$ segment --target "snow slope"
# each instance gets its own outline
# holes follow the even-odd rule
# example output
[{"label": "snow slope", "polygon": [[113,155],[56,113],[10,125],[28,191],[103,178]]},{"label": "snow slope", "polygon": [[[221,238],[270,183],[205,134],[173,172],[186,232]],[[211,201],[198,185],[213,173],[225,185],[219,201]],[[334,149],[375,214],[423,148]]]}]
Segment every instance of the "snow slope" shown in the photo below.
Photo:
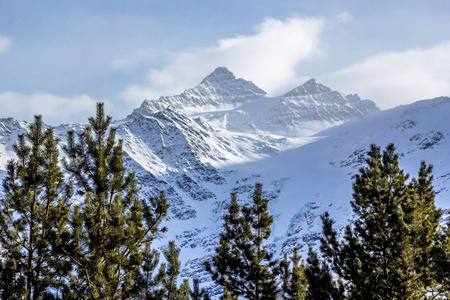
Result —
[{"label": "snow slope", "polygon": [[[321,228],[319,215],[328,210],[340,228],[352,218],[350,207],[352,177],[364,163],[365,155],[372,142],[383,147],[394,141],[401,155],[400,166],[414,176],[422,159],[434,165],[434,173],[437,204],[444,209],[449,209],[450,181],[450,98],[443,97],[425,100],[381,112],[371,100],[362,100],[356,95],[344,95],[325,86],[312,79],[284,95],[271,97],[250,82],[240,79],[224,68],[218,68],[195,88],[189,89],[180,95],[146,101],[126,119],[115,123],[117,134],[123,141],[126,167],[136,173],[142,198],[155,196],[163,188],[171,206],[166,224],[170,230],[156,243],[163,248],[172,239],[180,247],[183,266],[182,275],[197,278],[212,291],[217,291],[203,269],[203,261],[213,253],[221,226],[221,217],[226,211],[230,192],[237,192],[239,203],[250,203],[255,182],[263,183],[264,195],[270,199],[269,208],[275,219],[270,246],[278,256],[298,245],[304,254],[309,246],[317,246]],[[0,119],[0,167],[3,171],[7,160],[14,157],[12,146],[18,134],[26,132],[28,124],[11,119]],[[54,131],[63,139],[67,130],[81,130],[82,124],[57,126]]]}]

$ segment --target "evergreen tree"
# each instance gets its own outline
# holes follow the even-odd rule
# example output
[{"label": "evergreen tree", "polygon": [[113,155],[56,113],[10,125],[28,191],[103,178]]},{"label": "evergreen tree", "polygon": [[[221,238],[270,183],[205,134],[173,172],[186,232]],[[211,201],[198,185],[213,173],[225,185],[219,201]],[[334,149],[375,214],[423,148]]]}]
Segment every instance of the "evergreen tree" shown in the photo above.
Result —
[{"label": "evergreen tree", "polygon": [[52,128],[44,129],[44,125],[40,116],[35,116],[35,121],[30,126],[27,135],[19,135],[18,141],[14,146],[14,150],[17,157],[16,161],[10,160],[7,165],[7,174],[3,182],[4,197],[0,201],[0,246],[2,250],[0,261],[0,295],[2,299],[52,299],[57,297],[62,284],[59,275],[68,273],[68,267],[55,251],[53,246],[58,238],[64,234],[69,214],[71,191],[69,184],[64,195],[60,194],[63,186],[63,175],[58,166],[58,140],[54,135]]},{"label": "evergreen tree", "polygon": [[435,279],[437,283],[436,292],[444,299],[450,299],[450,219],[443,229],[434,249],[433,254],[433,261],[435,261],[433,274],[435,275]]},{"label": "evergreen tree", "polygon": [[413,191],[410,207],[405,209],[405,214],[409,217],[406,220],[411,238],[411,249],[414,260],[414,267],[417,279],[415,283],[417,289],[422,291],[422,297],[426,299],[431,290],[435,290],[439,285],[434,274],[435,268],[434,264],[435,260],[432,257],[439,235],[439,224],[443,213],[435,207],[435,195],[432,184],[433,177],[431,174],[433,168],[422,160],[417,179],[413,179],[410,185]]},{"label": "evergreen tree", "polygon": [[282,283],[282,288],[281,299],[292,300],[301,300],[305,299],[306,293],[307,281],[305,275],[305,268],[301,260],[301,255],[298,254],[298,249],[299,248],[295,247],[291,258],[292,268],[290,268],[290,263],[285,252],[284,257],[280,264],[280,275]]},{"label": "evergreen tree", "polygon": [[205,290],[204,289],[200,289],[199,282],[200,281],[196,278],[194,279],[193,280],[193,288],[191,292],[190,293],[191,300],[202,300],[207,294]]},{"label": "evergreen tree", "polygon": [[272,255],[263,242],[268,239],[271,233],[270,227],[273,222],[273,218],[267,211],[268,200],[262,197],[262,185],[256,183],[252,205],[240,207],[234,193],[231,194],[231,203],[227,213],[224,217],[224,229],[220,236],[220,246],[216,248],[216,253],[211,262],[205,262],[205,268],[211,275],[213,280],[224,289],[224,299],[232,299],[239,296],[254,300],[265,299],[276,299],[278,293],[276,278],[277,274],[276,267],[276,262],[272,260]]},{"label": "evergreen tree", "polygon": [[126,170],[123,164],[122,140],[116,141],[115,129],[110,127],[111,117],[105,117],[103,102],[97,105],[96,117],[89,118],[89,124],[82,133],[77,134],[72,131],[68,133],[67,145],[63,148],[67,156],[63,162],[66,170],[71,174],[79,187],[77,191],[84,201],[74,207],[70,221],[71,235],[69,241],[64,241],[60,248],[73,265],[73,274],[68,280],[70,284],[70,292],[64,298],[107,299],[130,298],[140,294],[146,287],[142,286],[144,273],[142,271],[144,256],[148,254],[148,248],[157,233],[161,232],[160,223],[166,215],[168,205],[163,193],[157,198],[146,201],[142,201],[137,198],[136,180],[133,173]]},{"label": "evergreen tree", "polygon": [[207,293],[203,296],[203,300],[211,300],[211,299]]},{"label": "evergreen tree", "polygon": [[154,288],[161,285],[165,275],[165,266],[160,266],[156,274],[154,274],[157,269],[159,265],[159,261],[160,253],[156,250],[151,248],[148,243],[144,252],[144,261],[141,267],[142,281],[140,286],[143,287],[140,296],[141,299],[162,299],[162,291]]},{"label": "evergreen tree", "polygon": [[175,299],[184,300],[190,300],[190,291],[189,280],[186,278],[185,278],[180,286],[178,290],[178,297]]},{"label": "evergreen tree", "polygon": [[178,280],[180,273],[180,268],[181,264],[179,258],[180,249],[176,247],[174,241],[170,241],[167,249],[163,251],[165,262],[162,263],[156,278],[151,286],[147,286],[147,290],[146,295],[141,299],[155,299],[178,300],[189,300],[190,295],[191,293],[188,278],[184,279],[182,283],[178,286]]},{"label": "evergreen tree", "polygon": [[336,273],[346,281],[349,299],[421,299],[426,297],[430,282],[426,264],[434,244],[433,240],[437,235],[436,228],[440,213],[434,206],[434,198],[431,185],[431,169],[422,163],[419,179],[407,184],[408,176],[399,167],[394,145],[390,143],[382,155],[378,146],[372,145],[366,161],[367,167],[361,168],[353,185],[353,198],[351,204],[355,217],[353,224],[347,226],[342,242],[338,242],[328,215],[323,216],[324,235],[321,249]]},{"label": "evergreen tree", "polygon": [[166,269],[162,282],[163,286],[163,294],[165,299],[170,300],[175,299],[179,299],[180,295],[179,294],[179,290],[177,284],[177,280],[180,273],[180,264],[179,257],[180,249],[175,247],[175,241],[170,241],[168,249],[164,250],[163,252],[167,263],[162,266]]},{"label": "evergreen tree", "polygon": [[308,285],[305,299],[310,300],[314,300],[318,299],[325,300],[336,300],[345,299],[344,294],[344,288],[342,282],[336,283],[333,279],[332,274],[327,264],[323,261],[321,262],[318,257],[316,252],[309,248],[307,263],[305,270],[305,275],[307,279]]},{"label": "evergreen tree", "polygon": [[226,287],[223,288],[223,293],[221,297],[220,296],[220,300],[238,300],[238,296],[234,296],[228,291]]}]

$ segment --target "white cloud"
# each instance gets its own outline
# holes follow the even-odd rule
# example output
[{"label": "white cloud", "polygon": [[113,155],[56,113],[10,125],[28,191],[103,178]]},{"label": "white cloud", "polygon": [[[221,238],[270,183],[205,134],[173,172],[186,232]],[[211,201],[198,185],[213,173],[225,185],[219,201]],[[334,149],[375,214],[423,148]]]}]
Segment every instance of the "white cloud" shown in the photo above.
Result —
[{"label": "white cloud", "polygon": [[283,21],[269,18],[255,28],[255,35],[241,36],[219,40],[215,46],[187,50],[173,55],[167,64],[161,68],[149,70],[147,77],[149,83],[144,86],[134,85],[127,88],[121,96],[128,100],[139,102],[145,98],[154,99],[162,95],[169,95],[181,92],[185,89],[196,85],[207,75],[219,66],[225,66],[237,76],[252,81],[257,85],[271,94],[283,91],[299,84],[297,70],[298,65],[303,61],[317,57],[320,53],[319,44],[319,37],[323,27],[323,19],[294,17]]},{"label": "white cloud", "polygon": [[[86,123],[88,117],[94,115],[97,101],[86,95],[75,96],[70,98],[66,97],[62,97],[50,94],[42,93],[27,95],[15,92],[4,92],[0,94],[1,117],[13,117],[20,120],[32,121],[35,114],[41,114],[45,123],[53,125],[58,125],[62,123],[73,123],[77,122]],[[111,111],[112,106],[106,105],[107,111]]]},{"label": "white cloud", "polygon": [[0,36],[0,54],[4,52],[9,48],[12,46],[12,40],[4,36]]},{"label": "white cloud", "polygon": [[336,15],[335,15],[334,19],[340,23],[347,23],[352,20],[353,20],[353,17],[349,12],[345,11],[340,13]]},{"label": "white cloud", "polygon": [[372,99],[383,109],[391,108],[401,104],[406,104],[418,100],[431,98],[444,95],[450,96],[450,40],[428,48],[418,48],[400,52],[394,52],[376,55],[368,58],[361,62],[320,78],[322,82],[340,91],[348,93],[357,93],[366,98]]}]

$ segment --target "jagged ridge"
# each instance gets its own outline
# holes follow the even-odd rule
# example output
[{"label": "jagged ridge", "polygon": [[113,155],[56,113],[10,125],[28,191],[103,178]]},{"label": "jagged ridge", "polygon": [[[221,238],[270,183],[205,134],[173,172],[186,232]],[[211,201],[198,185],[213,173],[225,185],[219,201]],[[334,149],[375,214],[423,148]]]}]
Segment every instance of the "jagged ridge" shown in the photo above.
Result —
[{"label": "jagged ridge", "polygon": [[202,80],[198,86],[185,90],[182,94],[173,96],[163,96],[156,100],[145,100],[138,109],[135,109],[129,118],[142,115],[147,115],[164,109],[168,107],[181,110],[192,109],[199,109],[207,107],[213,107],[234,106],[260,97],[266,95],[266,92],[261,89],[251,82],[240,78],[236,78],[229,70],[223,67],[219,67],[213,72]]}]

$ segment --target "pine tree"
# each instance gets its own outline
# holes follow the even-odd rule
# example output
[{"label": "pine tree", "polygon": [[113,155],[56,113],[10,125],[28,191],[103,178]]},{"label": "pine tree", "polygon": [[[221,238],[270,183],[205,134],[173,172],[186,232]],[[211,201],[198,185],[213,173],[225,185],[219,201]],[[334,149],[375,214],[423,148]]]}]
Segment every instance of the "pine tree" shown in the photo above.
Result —
[{"label": "pine tree", "polygon": [[[189,284],[189,281],[186,277],[178,287],[178,278],[179,280],[181,262],[179,260],[180,249],[177,248],[174,241],[170,241],[168,247],[163,252],[165,260],[160,266],[156,279],[150,287],[148,284],[146,294],[140,297],[142,299],[152,299],[181,300],[189,300],[191,292]],[[151,270],[154,270],[152,266]]]},{"label": "pine tree", "polygon": [[211,300],[211,299],[207,293],[203,296],[203,300]]},{"label": "pine tree", "polygon": [[435,261],[433,274],[435,275],[435,279],[437,284],[436,289],[437,294],[443,299],[450,299],[450,219],[447,224],[443,227],[433,252],[433,261]]},{"label": "pine tree", "polygon": [[284,257],[280,264],[280,275],[282,283],[282,288],[281,299],[292,300],[302,300],[306,298],[306,293],[307,281],[305,275],[305,268],[301,260],[301,255],[298,254],[298,249],[299,248],[295,247],[291,258],[292,268],[290,268],[290,262],[285,252]]},{"label": "pine tree", "polygon": [[111,117],[105,116],[103,103],[97,103],[96,117],[89,118],[89,124],[82,133],[77,134],[72,131],[68,133],[67,144],[63,149],[67,156],[63,162],[66,170],[71,174],[79,187],[77,191],[83,202],[74,207],[70,222],[71,234],[70,241],[60,246],[62,251],[74,266],[74,274],[69,278],[70,292],[64,298],[107,299],[130,298],[140,294],[145,287],[142,283],[144,256],[155,235],[161,231],[160,224],[167,212],[168,205],[163,193],[157,198],[142,202],[137,196],[136,180],[133,173],[126,170],[123,163],[122,140],[116,141],[115,129],[110,127]]},{"label": "pine tree", "polygon": [[238,300],[238,296],[234,296],[228,291],[226,287],[223,288],[223,293],[221,297],[220,296],[220,300]]},{"label": "pine tree", "polygon": [[190,291],[189,280],[186,278],[185,278],[180,286],[178,290],[178,297],[175,299],[184,300],[190,300]]},{"label": "pine tree", "polygon": [[198,278],[194,278],[196,279],[193,279],[193,288],[191,292],[190,293],[191,300],[202,300],[207,294],[205,290],[204,289],[200,289],[199,282]]},{"label": "pine tree", "polygon": [[367,167],[361,168],[353,184],[353,198],[351,204],[355,217],[353,224],[347,226],[342,242],[337,242],[336,233],[332,228],[332,222],[328,215],[322,216],[324,235],[321,249],[338,276],[342,277],[347,282],[347,292],[350,299],[421,299],[425,297],[433,274],[428,274],[426,265],[435,241],[437,224],[441,213],[435,208],[430,175],[431,169],[423,163],[418,179],[407,183],[409,175],[404,173],[399,167],[394,145],[390,143],[382,155],[378,146],[372,145],[366,161]]},{"label": "pine tree", "polygon": [[162,283],[163,284],[164,298],[168,300],[177,299],[179,298],[179,290],[177,284],[177,280],[180,273],[180,264],[179,257],[180,249],[176,247],[174,241],[170,241],[168,249],[164,250],[163,252],[167,263],[164,265],[166,270]]},{"label": "pine tree", "polygon": [[434,264],[435,260],[432,257],[439,235],[439,225],[442,215],[441,210],[435,208],[435,195],[432,184],[433,176],[431,175],[432,171],[432,167],[422,160],[417,179],[413,179],[410,185],[413,191],[413,195],[410,207],[404,210],[409,217],[406,221],[408,224],[409,234],[411,237],[411,249],[414,260],[414,267],[417,280],[415,280],[416,289],[421,290],[423,298],[427,299],[428,294],[437,288],[438,284],[435,279],[436,277],[433,273],[435,270]]},{"label": "pine tree", "polygon": [[231,203],[227,213],[224,217],[224,229],[220,236],[220,246],[216,248],[216,253],[211,262],[205,262],[205,268],[211,275],[213,280],[224,289],[224,299],[231,299],[240,296],[250,299],[276,299],[278,293],[276,278],[276,262],[272,260],[272,254],[263,243],[268,239],[271,233],[270,227],[273,222],[273,218],[267,211],[268,200],[262,197],[262,185],[256,183],[252,205],[240,207],[234,193],[231,194]]},{"label": "pine tree", "polygon": [[157,288],[161,285],[165,276],[165,265],[160,266],[158,270],[160,253],[156,250],[151,248],[150,244],[147,244],[144,252],[143,263],[141,267],[142,281],[139,285],[142,287],[142,291],[140,294],[140,299],[161,299],[164,292]]},{"label": "pine tree", "polygon": [[345,299],[344,294],[344,288],[342,282],[334,282],[332,274],[327,264],[323,261],[321,262],[318,257],[316,252],[309,248],[308,255],[307,264],[305,267],[305,275],[307,279],[308,285],[305,299],[310,300],[320,299],[323,300],[336,300]]},{"label": "pine tree", "polygon": [[27,135],[19,135],[18,141],[14,146],[14,150],[17,156],[17,160],[7,162],[7,174],[3,182],[3,188],[5,195],[0,201],[0,243],[2,250],[0,262],[0,295],[2,299],[52,299],[58,296],[58,292],[62,285],[59,275],[68,273],[68,267],[56,252],[53,246],[58,238],[65,233],[65,225],[68,221],[71,193],[70,184],[67,188],[66,193],[62,195],[63,175],[58,166],[59,159],[58,152],[58,140],[54,135],[52,128],[45,129],[41,116],[35,116],[35,121],[30,126]]}]

